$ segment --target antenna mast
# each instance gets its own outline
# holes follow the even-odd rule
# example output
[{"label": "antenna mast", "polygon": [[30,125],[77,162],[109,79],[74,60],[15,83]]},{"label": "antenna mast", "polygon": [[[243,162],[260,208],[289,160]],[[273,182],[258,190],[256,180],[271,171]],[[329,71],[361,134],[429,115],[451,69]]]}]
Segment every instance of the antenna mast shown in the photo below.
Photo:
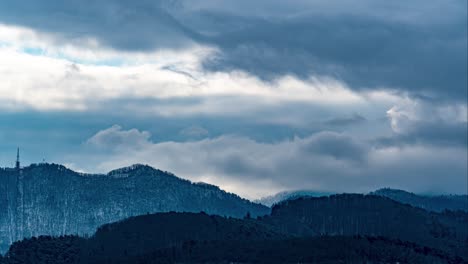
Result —
[{"label": "antenna mast", "polygon": [[18,146],[17,151],[17,158],[16,160],[15,167],[18,171],[20,168],[20,151]]}]

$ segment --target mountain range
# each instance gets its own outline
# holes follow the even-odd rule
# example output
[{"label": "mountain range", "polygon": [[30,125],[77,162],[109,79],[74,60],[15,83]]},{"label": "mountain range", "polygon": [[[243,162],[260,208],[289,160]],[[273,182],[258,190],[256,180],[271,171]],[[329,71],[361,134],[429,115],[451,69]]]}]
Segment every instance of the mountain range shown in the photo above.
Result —
[{"label": "mountain range", "polygon": [[468,245],[466,225],[468,218],[468,214],[461,211],[451,214],[430,212],[375,195],[345,194],[317,198],[309,197],[285,201],[274,206],[271,214],[254,218],[247,217],[240,219],[210,215],[203,213],[161,213],[132,217],[122,221],[101,226],[93,236],[86,238],[74,236],[50,237],[46,236],[29,239],[14,243],[3,261],[8,264],[13,263],[22,263],[32,259],[37,263],[195,263],[460,263],[467,263],[468,257],[466,250]]},{"label": "mountain range", "polygon": [[[232,252],[252,252],[244,256],[247,262],[256,262],[249,258],[273,261],[264,252],[283,252],[290,262],[301,262],[297,255],[316,258],[318,251],[310,255],[306,249],[311,246],[333,244],[350,246],[349,250],[343,252],[344,257],[354,260],[370,249],[405,253],[415,263],[445,263],[468,257],[464,249],[468,244],[468,215],[466,195],[427,196],[386,188],[367,194],[336,194],[307,191],[285,192],[260,200],[264,205],[250,201],[206,183],[193,183],[166,172],[144,165],[134,165],[112,171],[106,174],[86,174],[75,172],[61,165],[53,164],[35,164],[19,169],[0,169],[0,253],[8,251],[6,263],[14,263],[15,258],[33,258],[35,263],[44,258],[71,258],[67,262],[83,262],[83,256],[91,256],[84,262],[132,262],[141,259],[154,258],[171,262],[189,262],[192,252],[199,252],[196,258],[202,262],[218,261],[221,256],[236,255]],[[371,261],[392,260],[383,255],[372,256],[370,252],[364,259]],[[339,254],[331,248],[330,255],[321,256],[333,262],[333,255]],[[38,256],[31,256],[30,248],[35,249]],[[42,255],[44,250],[53,255]]]}]

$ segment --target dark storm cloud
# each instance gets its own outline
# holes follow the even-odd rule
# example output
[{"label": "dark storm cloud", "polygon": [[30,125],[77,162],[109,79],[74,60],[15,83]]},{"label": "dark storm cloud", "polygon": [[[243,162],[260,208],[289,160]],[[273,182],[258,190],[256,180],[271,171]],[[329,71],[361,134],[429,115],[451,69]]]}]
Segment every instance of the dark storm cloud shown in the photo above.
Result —
[{"label": "dark storm cloud", "polygon": [[242,69],[265,79],[269,79],[286,74],[292,74],[304,78],[313,75],[326,75],[345,81],[354,89],[392,88],[396,90],[406,91],[413,95],[424,94],[445,98],[464,100],[467,94],[467,54],[466,17],[454,21],[449,24],[435,25],[407,24],[367,17],[343,16],[335,17],[315,16],[289,19],[278,22],[266,20],[257,20],[248,27],[217,36],[213,41],[222,47],[222,52],[216,57],[204,63],[207,68],[213,70],[223,70]]},{"label": "dark storm cloud", "polygon": [[48,0],[44,1],[26,0],[6,0],[0,2],[0,22],[30,27],[53,34],[57,37],[57,41],[67,42],[80,40],[87,37],[96,38],[101,43],[116,49],[134,51],[140,51],[153,50],[159,48],[177,48],[185,46],[191,39],[196,38],[196,34],[186,28],[166,11],[177,3],[169,0],[159,1],[152,1],[140,0],[136,1],[114,0],[97,1],[85,0],[72,0],[68,1]]}]

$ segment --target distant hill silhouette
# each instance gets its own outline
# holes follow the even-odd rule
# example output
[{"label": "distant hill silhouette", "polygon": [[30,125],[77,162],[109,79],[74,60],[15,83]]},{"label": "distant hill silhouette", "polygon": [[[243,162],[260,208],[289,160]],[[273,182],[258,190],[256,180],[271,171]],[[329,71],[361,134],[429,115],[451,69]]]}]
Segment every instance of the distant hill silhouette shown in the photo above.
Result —
[{"label": "distant hill silhouette", "polygon": [[[399,202],[409,204],[415,207],[419,207],[428,210],[428,211],[441,212],[445,210],[455,211],[460,210],[468,212],[468,195],[428,195],[416,194],[402,190],[387,188],[383,188],[369,193],[374,195],[383,196]],[[314,190],[297,190],[293,191],[286,191],[282,192],[255,200],[255,202],[271,207],[272,206],[283,201],[304,197],[313,197],[328,196],[336,193],[316,191]]]},{"label": "distant hill silhouette", "polygon": [[80,174],[60,165],[50,164],[40,164],[23,168],[20,172],[10,169],[0,169],[0,253],[5,252],[10,244],[23,238],[42,235],[91,234],[101,225],[130,217],[149,213],[174,211],[183,212],[198,212],[202,211],[212,214],[242,218],[248,213],[254,217],[270,213],[270,208],[245,200],[234,194],[228,193],[215,186],[203,183],[195,183],[179,178],[172,174],[143,165],[136,165],[112,171],[107,174]]},{"label": "distant hill silhouette", "polygon": [[271,207],[272,206],[283,201],[288,200],[294,199],[302,197],[314,197],[327,196],[333,194],[333,193],[328,192],[324,192],[309,190],[296,190],[294,191],[288,191],[280,192],[276,194],[255,200],[255,202]]},{"label": "distant hill silhouette", "polygon": [[369,195],[346,194],[317,198],[302,198],[286,201],[274,206],[271,215],[255,218],[236,219],[210,215],[203,213],[160,213],[134,217],[100,227],[94,236],[89,238],[69,237],[50,238],[44,237],[29,239],[14,243],[11,247],[5,261],[9,264],[33,259],[37,263],[45,263],[49,260],[59,259],[71,263],[154,263],[199,262],[226,263],[232,262],[247,263],[295,263],[299,262],[322,263],[467,263],[468,258],[466,250],[468,245],[466,225],[468,217],[464,212],[436,213],[402,204],[384,197]]},{"label": "distant hill silhouette", "polygon": [[409,204],[413,206],[422,208],[430,211],[441,212],[445,210],[449,210],[454,211],[460,210],[468,212],[468,195],[421,195],[401,190],[388,188],[385,188],[374,191],[371,194],[382,196],[404,203]]}]

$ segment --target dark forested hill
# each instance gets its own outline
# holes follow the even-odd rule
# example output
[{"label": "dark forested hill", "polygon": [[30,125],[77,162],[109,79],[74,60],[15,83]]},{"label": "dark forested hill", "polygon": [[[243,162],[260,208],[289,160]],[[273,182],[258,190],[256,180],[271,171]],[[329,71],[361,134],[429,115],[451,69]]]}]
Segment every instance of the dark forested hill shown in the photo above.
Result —
[{"label": "dark forested hill", "polygon": [[460,258],[451,256],[439,250],[422,246],[412,243],[389,239],[382,237],[364,237],[328,236],[282,239],[254,240],[250,239],[240,240],[189,240],[176,245],[160,248],[156,247],[143,253],[139,254],[129,249],[113,252],[101,252],[100,248],[81,238],[68,236],[59,238],[43,237],[36,239],[30,239],[14,244],[10,253],[1,264],[32,263],[38,264],[53,263],[66,263],[70,264],[87,263],[181,263],[322,263],[330,264],[353,263],[400,263],[423,264],[459,264],[468,262]]},{"label": "dark forested hill", "polygon": [[468,255],[465,249],[468,244],[468,226],[466,221],[468,214],[462,212],[454,213],[452,215],[430,212],[383,197],[371,195],[351,194],[342,194],[316,198],[311,197],[285,201],[273,207],[271,216],[263,217],[262,222],[275,226],[283,232],[300,235],[361,235],[382,236],[414,242],[427,246],[440,248],[457,254]]},{"label": "dark forested hill", "polygon": [[160,213],[156,214],[133,217],[120,222],[105,225],[99,228],[95,235],[87,239],[75,237],[64,237],[60,238],[42,237],[38,239],[30,239],[15,243],[11,247],[8,254],[10,261],[22,261],[27,258],[38,259],[53,258],[49,255],[45,256],[41,254],[30,256],[38,252],[52,252],[54,258],[65,260],[69,263],[78,260],[83,263],[114,263],[130,257],[141,256],[148,254],[156,250],[182,246],[184,242],[197,241],[237,241],[241,243],[247,241],[270,240],[286,238],[286,236],[275,231],[272,227],[253,220],[245,220],[209,215],[202,213]]},{"label": "dark forested hill", "polygon": [[108,174],[94,175],[77,173],[60,165],[46,164],[27,166],[20,171],[0,169],[0,252],[4,252],[10,244],[25,237],[30,237],[42,235],[87,234],[93,234],[99,226],[133,216],[150,213],[175,211],[182,212],[205,212],[225,216],[242,217],[249,213],[253,216],[268,214],[270,209],[262,205],[256,204],[230,193],[225,192],[212,185],[191,182],[177,177],[172,174],[142,165],[137,165],[112,171]]},{"label": "dark forested hill", "polygon": [[413,206],[422,208],[430,211],[441,212],[445,210],[449,210],[454,211],[460,210],[468,212],[468,195],[432,195],[434,196],[426,195],[421,195],[401,190],[387,188],[383,188],[371,193],[372,194],[382,196],[404,203],[409,204]]},{"label": "dark forested hill", "polygon": [[14,243],[6,257],[6,263],[21,263],[25,260],[35,260],[35,263],[49,263],[45,260],[61,260],[68,263],[149,263],[200,262],[223,263],[235,262],[242,263],[387,263],[465,263],[468,258],[466,250],[467,243],[466,214],[462,212],[450,213],[433,213],[382,197],[370,195],[352,195],[348,194],[317,198],[302,198],[286,201],[275,206],[269,216],[254,218],[235,219],[198,213],[160,213],[134,217],[100,227],[94,236],[89,238],[69,237],[50,238],[44,237],[29,239]]},{"label": "dark forested hill", "polygon": [[198,241],[212,241],[216,240],[227,241],[236,241],[259,240],[280,239],[288,236],[277,232],[274,227],[253,220],[228,218],[202,213],[161,213],[159,214],[135,217],[122,222],[106,225],[98,229],[95,235],[88,241],[93,249],[99,248],[99,251],[91,253],[94,254],[115,255],[126,250],[139,255],[154,250],[154,248],[164,248],[178,245],[185,241],[195,240]]}]

